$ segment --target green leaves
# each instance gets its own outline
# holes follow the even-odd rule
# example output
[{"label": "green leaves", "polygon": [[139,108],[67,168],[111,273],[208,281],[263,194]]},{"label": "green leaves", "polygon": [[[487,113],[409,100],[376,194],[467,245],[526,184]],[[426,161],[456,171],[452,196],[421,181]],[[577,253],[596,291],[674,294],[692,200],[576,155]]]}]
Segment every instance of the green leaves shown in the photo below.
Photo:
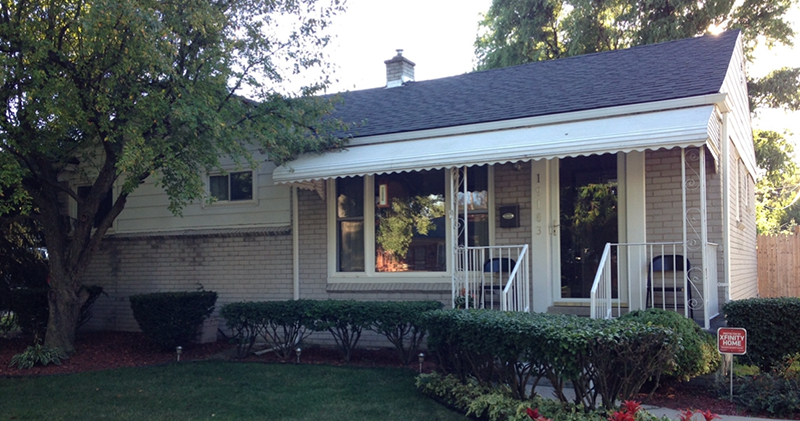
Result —
[{"label": "green leaves", "polygon": [[30,369],[36,365],[40,365],[44,366],[50,364],[60,365],[62,359],[68,359],[68,356],[63,353],[58,349],[45,346],[37,342],[35,345],[27,347],[26,350],[19,354],[14,355],[10,362],[9,367],[13,367],[15,366],[22,369]]},{"label": "green leaves", "polygon": [[617,398],[628,399],[638,393],[645,381],[667,369],[671,364],[678,342],[672,331],[664,328],[623,321],[599,320],[548,314],[509,313],[481,310],[441,310],[424,313],[423,321],[429,332],[428,348],[437,353],[441,367],[445,373],[452,374],[465,383],[472,381],[487,388],[499,383],[508,386],[513,396],[518,399],[525,398],[527,384],[535,385],[530,393],[535,394],[535,386],[543,376],[553,385],[557,398],[563,402],[568,401],[562,390],[566,381],[572,382],[576,395],[575,402],[580,402],[588,408],[595,408],[601,399],[603,407],[609,408]]},{"label": "green leaves", "polygon": [[725,304],[722,309],[727,321],[728,326],[745,328],[748,333],[748,345],[747,354],[738,358],[758,366],[765,373],[777,368],[781,368],[786,359],[800,352],[800,335],[796,335],[800,327],[800,298],[794,297],[783,297],[781,298],[755,298],[733,301]]}]

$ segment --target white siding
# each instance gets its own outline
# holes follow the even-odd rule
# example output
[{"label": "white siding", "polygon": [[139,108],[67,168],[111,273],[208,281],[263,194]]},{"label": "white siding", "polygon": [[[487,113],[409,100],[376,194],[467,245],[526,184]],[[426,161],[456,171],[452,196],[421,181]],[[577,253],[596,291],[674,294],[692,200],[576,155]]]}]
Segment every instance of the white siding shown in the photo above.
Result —
[{"label": "white siding", "polygon": [[166,194],[151,177],[130,195],[125,208],[115,222],[114,233],[123,234],[195,229],[288,226],[290,222],[290,187],[283,185],[273,185],[272,172],[276,166],[270,162],[266,162],[255,172],[256,195],[255,200],[242,203],[216,203],[212,204],[194,203],[187,205],[183,210],[183,216],[174,216],[168,209],[169,201]]}]

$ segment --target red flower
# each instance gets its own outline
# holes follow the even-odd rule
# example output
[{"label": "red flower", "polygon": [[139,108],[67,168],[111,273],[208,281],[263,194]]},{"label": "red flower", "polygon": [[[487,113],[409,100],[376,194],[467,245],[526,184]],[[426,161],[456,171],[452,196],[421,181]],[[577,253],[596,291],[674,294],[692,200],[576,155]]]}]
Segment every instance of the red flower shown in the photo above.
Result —
[{"label": "red flower", "polygon": [[641,405],[640,402],[627,400],[623,402],[623,406],[624,412],[626,412],[629,414],[634,415],[641,409]]},{"label": "red flower", "polygon": [[695,413],[695,411],[687,408],[687,409],[680,410],[679,416],[681,421],[691,421]]},{"label": "red flower", "polygon": [[619,411],[615,411],[608,419],[608,421],[635,421],[633,414]]},{"label": "red flower", "polygon": [[696,411],[703,415],[705,421],[711,421],[715,419],[722,418],[717,414],[713,413],[709,410],[701,411]]},{"label": "red flower", "polygon": [[540,415],[538,411],[538,408],[536,409],[527,408],[526,411],[529,417],[534,420],[538,420],[540,417]]}]

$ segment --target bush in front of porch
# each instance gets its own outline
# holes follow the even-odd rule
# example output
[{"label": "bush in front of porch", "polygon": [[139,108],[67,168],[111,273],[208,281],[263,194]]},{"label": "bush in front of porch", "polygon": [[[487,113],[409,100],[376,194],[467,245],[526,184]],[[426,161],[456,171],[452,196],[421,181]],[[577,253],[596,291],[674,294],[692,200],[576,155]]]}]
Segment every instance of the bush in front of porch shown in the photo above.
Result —
[{"label": "bush in front of porch", "polygon": [[567,382],[571,383],[576,396],[575,401],[592,410],[600,404],[607,409],[611,408],[617,399],[632,399],[648,379],[657,378],[672,365],[679,342],[677,335],[671,329],[629,321],[588,319],[572,316],[545,314],[513,313],[482,310],[440,310],[426,313],[422,319],[429,333],[429,349],[437,355],[441,370],[448,374],[453,374],[463,383],[474,381],[485,388],[500,385],[509,388],[514,398],[519,399],[535,395],[537,385],[541,379],[546,378],[555,389],[556,397],[564,403],[568,400],[564,391]]},{"label": "bush in front of porch", "polygon": [[677,334],[680,344],[675,355],[675,365],[664,373],[677,379],[685,381],[698,376],[714,372],[721,362],[721,357],[716,348],[716,340],[714,336],[704,332],[696,322],[676,312],[655,308],[644,310],[637,310],[621,315],[620,320],[629,320],[641,323],[669,328]]}]

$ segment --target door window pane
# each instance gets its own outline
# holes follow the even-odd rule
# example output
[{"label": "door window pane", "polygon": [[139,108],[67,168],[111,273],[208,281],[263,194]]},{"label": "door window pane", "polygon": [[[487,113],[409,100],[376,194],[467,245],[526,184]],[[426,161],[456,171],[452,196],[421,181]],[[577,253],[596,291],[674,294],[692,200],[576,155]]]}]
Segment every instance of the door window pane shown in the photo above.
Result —
[{"label": "door window pane", "polygon": [[599,156],[565,158],[560,161],[560,221],[561,263],[561,298],[590,298],[590,292],[598,267],[606,243],[618,243],[617,192],[617,156],[610,153]]}]

